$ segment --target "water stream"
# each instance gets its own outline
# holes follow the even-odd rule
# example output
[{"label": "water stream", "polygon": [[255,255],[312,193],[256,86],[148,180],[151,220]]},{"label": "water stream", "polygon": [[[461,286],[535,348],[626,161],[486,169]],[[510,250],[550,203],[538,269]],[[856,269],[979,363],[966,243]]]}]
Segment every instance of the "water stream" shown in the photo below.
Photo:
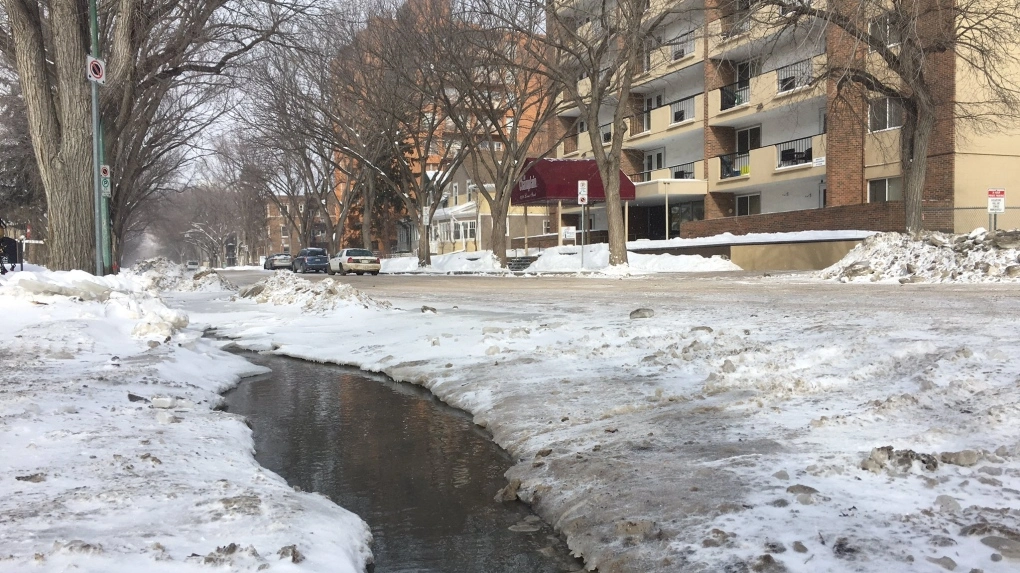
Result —
[{"label": "water stream", "polygon": [[465,413],[441,403],[424,389],[355,370],[268,355],[247,354],[248,360],[271,368],[273,373],[246,380],[225,396],[228,411],[247,416],[253,424],[257,461],[301,489],[323,493],[340,505],[356,513],[371,526],[374,538],[375,572],[456,573],[547,573],[582,570],[582,563],[570,557],[564,543],[522,503],[496,503],[492,496],[507,483],[503,475],[513,462]]}]

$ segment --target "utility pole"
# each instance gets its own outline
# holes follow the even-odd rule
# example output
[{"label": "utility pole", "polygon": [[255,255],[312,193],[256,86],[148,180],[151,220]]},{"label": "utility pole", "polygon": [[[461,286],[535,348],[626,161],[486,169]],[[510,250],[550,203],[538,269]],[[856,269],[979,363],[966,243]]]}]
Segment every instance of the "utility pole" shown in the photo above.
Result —
[{"label": "utility pole", "polygon": [[89,0],[89,12],[91,39],[91,55],[87,63],[87,74],[91,84],[93,139],[93,181],[95,206],[94,210],[96,230],[96,274],[100,276],[112,271],[112,241],[110,229],[109,202],[112,192],[111,174],[104,164],[105,152],[103,142],[102,125],[100,115],[98,85],[105,82],[105,65],[101,58],[96,0]]}]

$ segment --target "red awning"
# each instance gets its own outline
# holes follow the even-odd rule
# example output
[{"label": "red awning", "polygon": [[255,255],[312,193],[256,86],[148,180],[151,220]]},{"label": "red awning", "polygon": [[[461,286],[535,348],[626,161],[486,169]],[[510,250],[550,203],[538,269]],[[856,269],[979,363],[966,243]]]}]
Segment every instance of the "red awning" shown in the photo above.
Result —
[{"label": "red awning", "polygon": [[[527,168],[518,184],[512,189],[511,203],[516,205],[531,204],[548,204],[560,201],[576,203],[578,190],[577,181],[588,180],[588,197],[590,202],[605,202],[604,189],[596,161],[592,159],[541,159],[532,162]],[[635,200],[635,187],[632,181],[620,171],[620,192],[621,200]]]}]

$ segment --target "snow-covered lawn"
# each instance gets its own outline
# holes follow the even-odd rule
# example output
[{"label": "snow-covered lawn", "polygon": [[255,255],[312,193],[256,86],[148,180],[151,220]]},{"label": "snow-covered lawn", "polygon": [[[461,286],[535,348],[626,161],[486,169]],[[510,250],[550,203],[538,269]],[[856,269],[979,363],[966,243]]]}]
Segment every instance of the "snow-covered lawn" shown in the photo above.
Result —
[{"label": "snow-covered lawn", "polygon": [[[1020,566],[1020,323],[1020,292],[1009,270],[1018,250],[982,236],[946,244],[922,266],[905,267],[914,246],[876,237],[821,275],[695,279],[655,274],[581,279],[569,277],[494,277],[468,292],[456,277],[383,277],[363,282],[364,292],[330,278],[314,284],[284,271],[242,291],[234,301],[220,275],[182,276],[158,287],[173,290],[170,307],[187,309],[191,324],[140,289],[153,275],[97,279],[89,289],[65,274],[34,274],[37,283],[68,287],[52,295],[26,278],[0,281],[0,307],[15,342],[0,353],[0,448],[7,466],[0,480],[0,570],[179,571],[225,558],[231,570],[356,570],[366,559],[367,530],[360,520],[314,495],[294,492],[251,460],[251,436],[236,417],[212,410],[219,392],[247,372],[244,363],[196,336],[208,326],[243,347],[325,362],[345,362],[425,386],[444,401],[469,411],[518,462],[509,472],[506,495],[522,498],[565,535],[571,548],[604,573],[671,571],[1016,571]],[[448,281],[458,295],[419,288],[424,279]],[[296,564],[277,553],[290,544],[308,559]],[[1011,284],[958,284],[982,278]],[[952,284],[911,284],[934,279]]]}]

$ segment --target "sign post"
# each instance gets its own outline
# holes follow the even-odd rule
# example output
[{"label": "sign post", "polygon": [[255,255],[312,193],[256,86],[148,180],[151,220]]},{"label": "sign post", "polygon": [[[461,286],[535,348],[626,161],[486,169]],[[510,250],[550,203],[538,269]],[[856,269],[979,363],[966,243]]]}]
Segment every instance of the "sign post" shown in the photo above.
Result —
[{"label": "sign post", "polygon": [[588,180],[580,180],[577,182],[578,190],[578,196],[577,201],[581,208],[581,232],[582,236],[581,247],[581,270],[584,271],[584,252],[586,244],[585,227],[585,213],[588,202]]},{"label": "sign post", "polygon": [[1005,212],[1005,188],[991,188],[987,190],[988,204],[988,210],[991,230],[997,230],[997,215]]}]

